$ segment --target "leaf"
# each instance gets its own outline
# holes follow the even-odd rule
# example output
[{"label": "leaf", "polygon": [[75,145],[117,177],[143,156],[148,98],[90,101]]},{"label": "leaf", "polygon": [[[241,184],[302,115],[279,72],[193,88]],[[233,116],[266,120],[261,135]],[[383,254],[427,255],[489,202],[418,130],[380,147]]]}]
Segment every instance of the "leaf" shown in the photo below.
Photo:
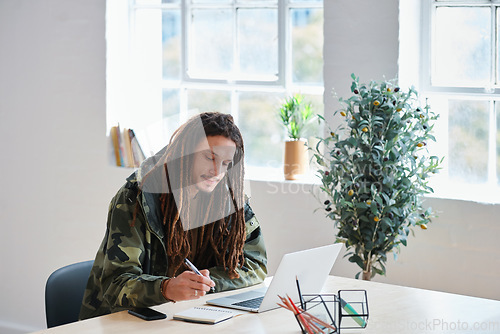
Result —
[{"label": "leaf", "polygon": [[364,263],[362,259],[359,255],[355,254],[353,254],[349,259],[350,262],[355,263],[362,269],[364,269]]},{"label": "leaf", "polygon": [[392,221],[389,218],[385,217],[381,219],[380,224],[381,228],[384,232],[389,233],[393,231],[392,225]]},{"label": "leaf", "polygon": [[384,232],[380,231],[378,231],[377,234],[378,235],[377,242],[378,245],[382,245],[384,243],[386,236],[386,234]]},{"label": "leaf", "polygon": [[378,268],[374,266],[372,266],[372,270],[377,274],[381,275],[385,275],[385,271]]},{"label": "leaf", "polygon": [[359,220],[365,222],[370,222],[370,221],[367,216],[363,215],[359,217]]},{"label": "leaf", "polygon": [[406,237],[402,237],[400,240],[402,244],[406,247],[407,245],[407,241]]},{"label": "leaf", "polygon": [[355,204],[355,207],[358,209],[367,209],[368,207],[368,205],[364,202],[359,202]]},{"label": "leaf", "polygon": [[381,194],[380,192],[381,197],[383,197],[384,203],[388,204],[390,203],[390,199],[386,194],[382,192]]}]

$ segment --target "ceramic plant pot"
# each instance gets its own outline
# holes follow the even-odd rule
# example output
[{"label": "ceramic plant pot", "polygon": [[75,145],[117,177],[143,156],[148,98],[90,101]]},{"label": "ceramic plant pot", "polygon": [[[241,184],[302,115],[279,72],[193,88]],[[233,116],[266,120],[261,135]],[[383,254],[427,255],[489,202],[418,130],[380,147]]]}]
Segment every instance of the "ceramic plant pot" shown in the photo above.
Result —
[{"label": "ceramic plant pot", "polygon": [[284,175],[286,180],[296,180],[300,178],[306,174],[308,170],[308,153],[306,144],[306,140],[302,139],[297,140],[290,140],[285,142],[284,165]]}]

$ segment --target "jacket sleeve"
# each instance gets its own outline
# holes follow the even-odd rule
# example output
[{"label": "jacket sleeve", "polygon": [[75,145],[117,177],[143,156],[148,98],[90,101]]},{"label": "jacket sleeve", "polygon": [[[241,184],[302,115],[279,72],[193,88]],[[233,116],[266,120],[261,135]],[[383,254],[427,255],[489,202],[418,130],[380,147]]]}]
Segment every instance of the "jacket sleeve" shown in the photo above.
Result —
[{"label": "jacket sleeve", "polygon": [[237,268],[236,270],[240,277],[235,279],[230,279],[226,271],[220,267],[215,267],[209,268],[211,278],[216,284],[215,288],[216,292],[241,288],[260,283],[267,277],[267,256],[263,237],[261,231],[260,225],[256,217],[248,203],[245,204],[246,238],[243,250],[245,262],[241,268]]},{"label": "jacket sleeve", "polygon": [[136,208],[136,192],[123,187],[112,200],[109,209],[106,235],[98,251],[94,265],[92,269],[84,296],[80,318],[86,318],[134,307],[146,307],[161,304],[167,301],[161,293],[160,287],[161,281],[168,277],[149,275],[144,272],[144,263],[150,259],[151,232],[147,230],[141,209],[139,209],[135,222],[133,222],[133,213]]}]

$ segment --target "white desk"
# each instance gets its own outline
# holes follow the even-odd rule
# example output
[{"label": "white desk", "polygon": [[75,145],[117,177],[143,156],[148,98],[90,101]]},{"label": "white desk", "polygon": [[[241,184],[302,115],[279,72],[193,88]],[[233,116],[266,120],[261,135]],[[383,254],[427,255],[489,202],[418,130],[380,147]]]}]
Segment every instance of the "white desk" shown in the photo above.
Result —
[{"label": "white desk", "polygon": [[[500,301],[392,285],[330,276],[324,288],[324,293],[336,293],[340,289],[363,289],[367,291],[369,312],[368,326],[364,329],[342,330],[341,333],[476,333],[500,333]],[[174,313],[194,306],[204,304],[205,300],[214,298],[213,293],[195,301],[190,301],[164,304],[155,308],[167,314],[167,319],[148,322],[130,315],[125,311],[37,332],[47,334],[70,333],[76,334],[87,333],[91,334],[108,333],[163,333],[250,333],[254,334],[265,333],[300,333],[299,327],[292,313],[282,308],[258,314],[248,313],[215,325],[207,325],[171,320]],[[216,294],[219,296],[241,292],[243,289]]]}]

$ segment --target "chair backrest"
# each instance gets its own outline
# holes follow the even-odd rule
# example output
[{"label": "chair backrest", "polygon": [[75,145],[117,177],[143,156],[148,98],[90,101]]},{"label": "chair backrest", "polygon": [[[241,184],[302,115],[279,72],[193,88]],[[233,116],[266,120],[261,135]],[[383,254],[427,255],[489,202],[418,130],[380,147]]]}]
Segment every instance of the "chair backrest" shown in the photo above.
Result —
[{"label": "chair backrest", "polygon": [[48,278],[45,289],[45,303],[47,327],[49,328],[77,321],[82,303],[83,295],[94,260],[76,263],[66,266],[56,270]]}]

